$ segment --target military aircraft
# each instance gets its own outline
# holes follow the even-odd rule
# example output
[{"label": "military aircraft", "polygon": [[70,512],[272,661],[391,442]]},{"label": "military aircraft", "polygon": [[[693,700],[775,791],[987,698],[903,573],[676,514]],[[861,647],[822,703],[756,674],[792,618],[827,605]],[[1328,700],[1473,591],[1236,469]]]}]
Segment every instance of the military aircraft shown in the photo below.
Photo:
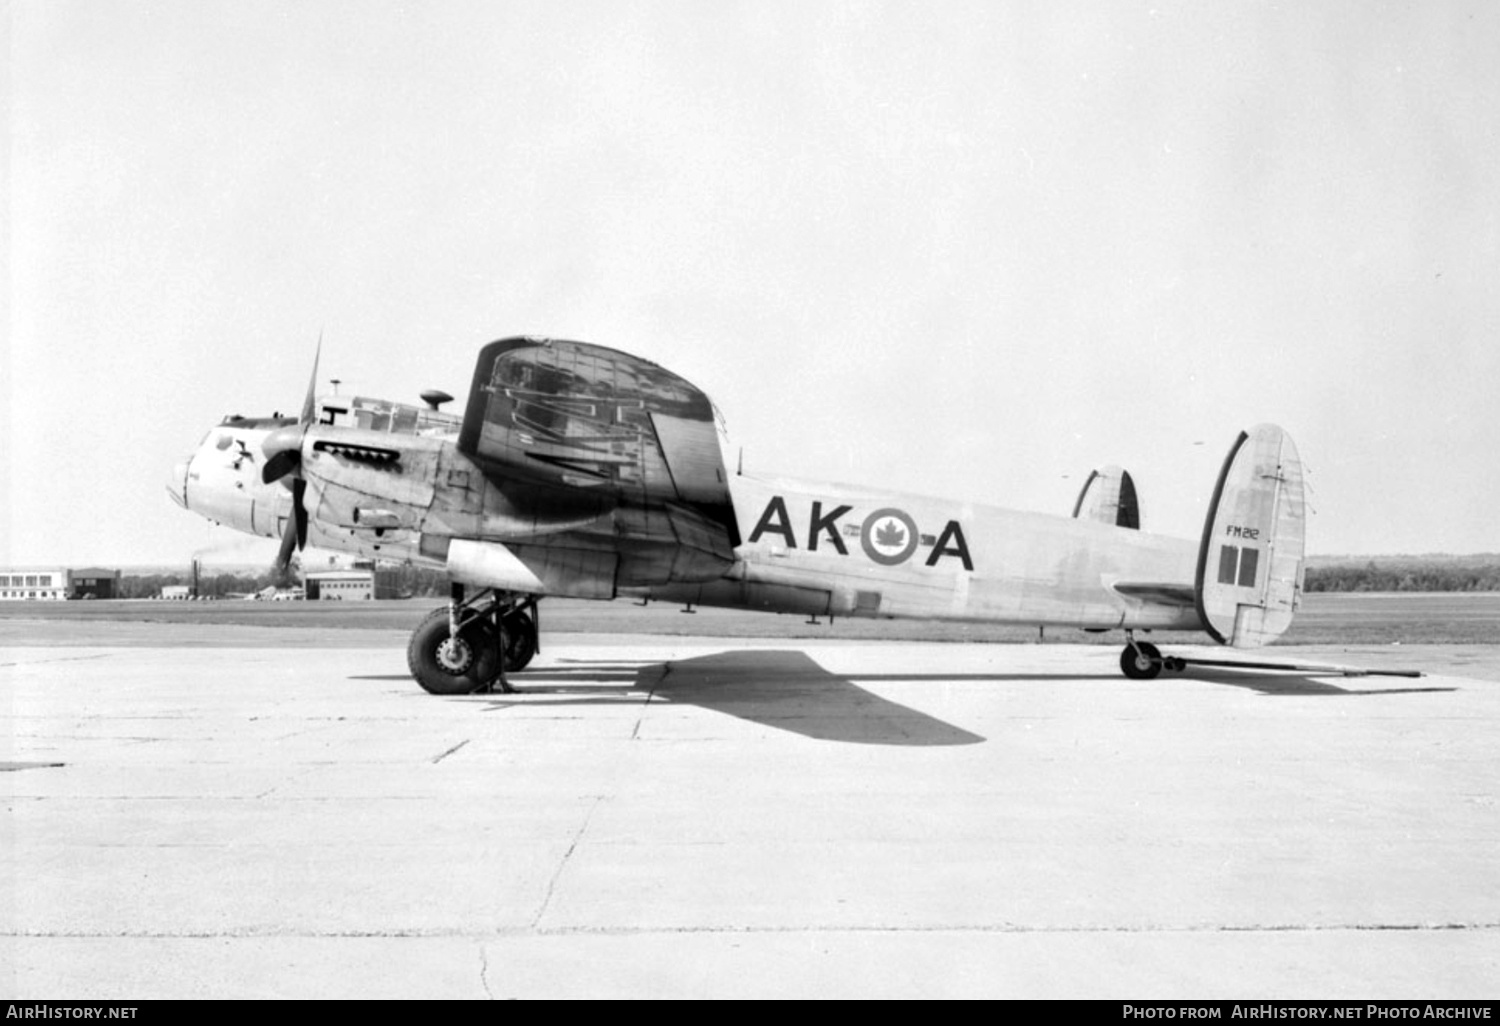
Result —
[{"label": "military aircraft", "polygon": [[1305,508],[1302,464],[1291,438],[1274,424],[1254,427],[1235,438],[1217,480],[1200,539],[1180,540],[1142,531],[1133,479],[1117,466],[1090,475],[1070,517],[1007,510],[867,488],[727,472],[715,408],[700,388],[646,359],[584,342],[513,336],[482,346],[463,415],[442,412],[447,393],[423,392],[424,407],[358,397],[316,397],[317,361],[299,417],[225,418],[172,473],[167,489],[181,507],[243,532],[282,539],[279,566],[305,545],[442,569],[452,582],[452,600],[417,625],[408,645],[409,670],[429,693],[456,694],[507,686],[506,674],[524,669],[538,649],[538,602],[551,595],[606,600],[622,596],[827,617],[907,618],[1122,630],[1126,641],[1119,664],[1126,677],[1146,680],[1189,663],[1136,638],[1136,631],[1197,630],[1233,648],[1254,648],[1275,640],[1290,625],[1302,592]]}]

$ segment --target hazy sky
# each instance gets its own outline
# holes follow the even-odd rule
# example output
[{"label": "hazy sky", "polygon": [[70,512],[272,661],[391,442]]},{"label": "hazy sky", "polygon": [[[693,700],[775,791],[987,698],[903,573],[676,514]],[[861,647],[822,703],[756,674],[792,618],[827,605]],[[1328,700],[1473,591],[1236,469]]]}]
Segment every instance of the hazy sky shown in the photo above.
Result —
[{"label": "hazy sky", "polygon": [[1065,515],[1090,468],[1120,462],[1137,477],[1146,529],[1196,538],[1220,463],[1240,428],[1280,422],[1300,445],[1312,489],[1312,554],[1500,550],[1500,4],[1476,2],[1163,3],[845,2],[270,2],[10,0],[7,18],[5,325],[0,370],[0,563],[81,565],[180,562],[231,537],[172,505],[163,487],[170,467],[225,414],[297,409],[321,331],[324,375],[362,393],[412,401],[426,387],[465,397],[479,346],[514,333],[582,339],[632,351],[685,375],[716,399],[748,470],[847,481]]}]

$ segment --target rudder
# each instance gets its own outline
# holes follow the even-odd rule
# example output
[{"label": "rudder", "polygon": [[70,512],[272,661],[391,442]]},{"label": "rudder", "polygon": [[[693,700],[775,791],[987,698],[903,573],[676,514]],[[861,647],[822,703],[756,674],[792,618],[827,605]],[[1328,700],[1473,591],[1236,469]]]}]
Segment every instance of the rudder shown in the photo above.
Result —
[{"label": "rudder", "polygon": [[1129,472],[1116,465],[1110,465],[1101,470],[1092,471],[1079,494],[1073,512],[1074,519],[1085,519],[1125,528],[1139,530],[1140,526],[1139,502],[1133,480]]},{"label": "rudder", "polygon": [[1262,424],[1240,434],[1224,463],[1207,515],[1197,565],[1195,588],[1197,608],[1206,630],[1220,643],[1240,648],[1255,648],[1276,640],[1290,625],[1302,592],[1305,533],[1305,505],[1302,464],[1291,438],[1277,425]]}]

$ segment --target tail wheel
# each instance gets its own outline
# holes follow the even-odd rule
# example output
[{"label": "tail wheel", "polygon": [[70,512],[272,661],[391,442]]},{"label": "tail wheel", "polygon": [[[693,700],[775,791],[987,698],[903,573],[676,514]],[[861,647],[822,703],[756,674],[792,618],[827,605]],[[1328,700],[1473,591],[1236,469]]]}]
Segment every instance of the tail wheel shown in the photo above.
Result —
[{"label": "tail wheel", "polygon": [[1144,680],[1156,678],[1162,670],[1163,661],[1159,650],[1151,643],[1135,643],[1126,646],[1121,655],[1120,666],[1125,676],[1134,680]]},{"label": "tail wheel", "polygon": [[456,637],[450,635],[448,608],[432,610],[413,633],[408,646],[408,666],[414,678],[429,693],[444,695],[468,694],[484,686],[497,675],[497,660],[492,635],[479,621],[465,626]]}]

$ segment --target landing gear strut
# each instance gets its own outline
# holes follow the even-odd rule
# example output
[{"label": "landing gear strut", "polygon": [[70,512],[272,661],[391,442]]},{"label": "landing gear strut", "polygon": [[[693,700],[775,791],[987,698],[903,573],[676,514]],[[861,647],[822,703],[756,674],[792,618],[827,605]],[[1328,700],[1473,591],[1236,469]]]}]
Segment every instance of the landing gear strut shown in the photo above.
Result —
[{"label": "landing gear strut", "polygon": [[1146,680],[1156,678],[1163,669],[1178,671],[1185,669],[1186,661],[1172,657],[1164,657],[1156,646],[1146,642],[1137,642],[1134,638],[1134,632],[1126,630],[1127,644],[1121,655],[1120,662],[1121,669],[1125,676],[1134,680]]},{"label": "landing gear strut", "polygon": [[1159,650],[1149,643],[1137,643],[1132,640],[1122,652],[1120,662],[1121,668],[1126,677],[1135,680],[1145,680],[1157,677],[1162,670],[1162,662]]},{"label": "landing gear strut", "polygon": [[510,691],[505,674],[524,670],[538,651],[537,600],[532,596],[518,596],[486,588],[466,601],[463,586],[455,584],[449,606],[431,611],[413,633],[408,646],[408,666],[414,678],[428,692],[447,696],[493,690]]}]

